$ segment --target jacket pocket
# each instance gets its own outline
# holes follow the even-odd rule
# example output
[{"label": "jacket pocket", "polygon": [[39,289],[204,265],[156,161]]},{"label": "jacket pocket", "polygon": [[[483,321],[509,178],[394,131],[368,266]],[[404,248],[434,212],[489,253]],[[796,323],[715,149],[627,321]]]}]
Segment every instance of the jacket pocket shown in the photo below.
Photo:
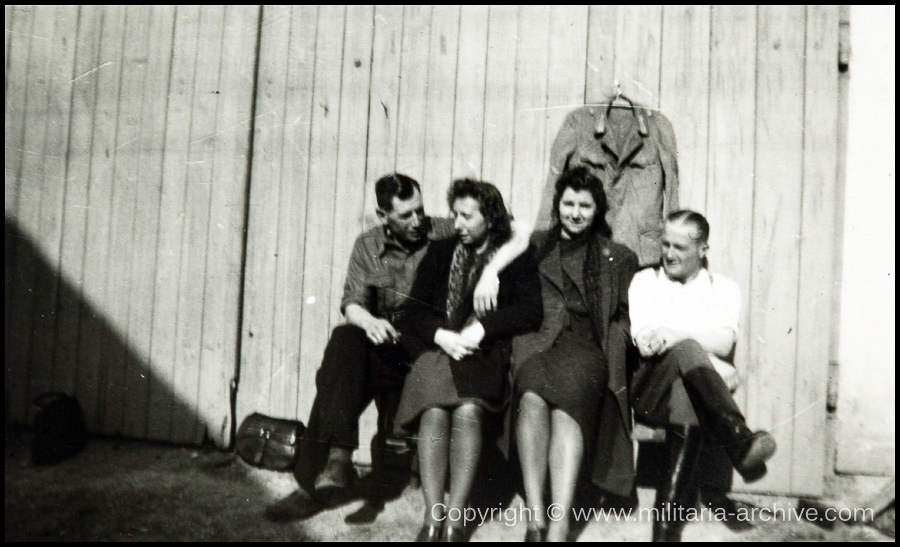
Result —
[{"label": "jacket pocket", "polygon": [[659,152],[656,146],[646,142],[645,144],[631,159],[628,163],[628,165],[636,168],[643,169],[655,164],[659,165]]},{"label": "jacket pocket", "polygon": [[649,188],[655,187],[662,191],[662,184],[663,176],[658,151],[655,147],[645,146],[631,161],[625,169],[631,171],[631,177],[633,186],[644,191]]}]

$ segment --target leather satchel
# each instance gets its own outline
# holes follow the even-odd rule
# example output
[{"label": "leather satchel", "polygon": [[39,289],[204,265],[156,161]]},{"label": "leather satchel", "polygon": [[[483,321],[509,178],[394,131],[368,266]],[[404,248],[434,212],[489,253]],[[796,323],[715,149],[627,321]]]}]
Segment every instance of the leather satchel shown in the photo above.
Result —
[{"label": "leather satchel", "polygon": [[32,461],[37,465],[50,465],[58,463],[80,452],[88,444],[82,408],[74,397],[58,392],[46,392],[36,396],[33,403],[39,407],[34,420],[32,444]]},{"label": "leather satchel", "polygon": [[248,464],[265,469],[281,471],[292,469],[297,459],[299,441],[305,430],[304,424],[299,421],[275,418],[258,413],[254,413],[243,420],[237,432],[235,442],[235,452]]}]

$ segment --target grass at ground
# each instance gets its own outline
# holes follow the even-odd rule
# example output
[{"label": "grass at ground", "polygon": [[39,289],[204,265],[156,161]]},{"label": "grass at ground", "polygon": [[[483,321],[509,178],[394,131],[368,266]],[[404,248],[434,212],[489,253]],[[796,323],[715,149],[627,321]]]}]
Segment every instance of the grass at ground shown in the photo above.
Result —
[{"label": "grass at ground", "polygon": [[[359,498],[299,522],[282,525],[264,520],[263,508],[293,491],[294,483],[290,474],[253,469],[231,455],[208,448],[195,449],[140,442],[94,439],[85,451],[58,465],[43,468],[30,464],[26,437],[7,438],[5,464],[5,541],[331,541],[408,541],[416,537],[423,509],[421,491],[405,485],[399,473],[379,478],[369,475],[362,480],[364,497],[388,497],[383,510]],[[708,521],[688,524],[684,540],[715,541],[803,540],[822,541],[872,541],[892,539],[869,526],[837,523],[829,529],[807,522],[780,521],[756,522],[738,533],[721,522]],[[501,507],[487,497],[481,502],[483,513],[494,505],[493,520],[473,528],[472,541],[522,541],[526,524],[501,508],[519,509],[522,499],[514,495]],[[629,541],[650,540],[650,522],[602,522],[590,522],[579,534],[578,541]],[[375,521],[363,524],[346,524],[345,519],[368,513]],[[653,490],[639,489],[640,507],[650,507]],[[772,502],[790,506],[788,498],[772,498]]]}]

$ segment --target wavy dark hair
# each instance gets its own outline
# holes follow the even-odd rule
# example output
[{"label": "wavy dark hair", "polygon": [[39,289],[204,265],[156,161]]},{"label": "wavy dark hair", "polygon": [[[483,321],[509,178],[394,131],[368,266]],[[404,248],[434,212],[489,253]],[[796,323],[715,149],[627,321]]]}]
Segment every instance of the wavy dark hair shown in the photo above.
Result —
[{"label": "wavy dark hair", "polygon": [[553,201],[552,217],[554,222],[554,231],[559,232],[561,225],[559,214],[559,207],[562,195],[568,187],[577,192],[587,190],[593,197],[597,210],[592,224],[589,230],[592,233],[599,233],[605,237],[610,237],[610,229],[606,222],[605,217],[607,210],[607,201],[602,182],[585,167],[581,166],[568,169],[560,175],[555,184],[555,191]]},{"label": "wavy dark hair", "polygon": [[479,202],[481,212],[489,227],[488,231],[492,246],[501,246],[511,238],[511,218],[505,206],[502,196],[497,188],[489,183],[466,178],[455,180],[452,184],[447,195],[448,205],[452,211],[455,200],[469,196]]}]

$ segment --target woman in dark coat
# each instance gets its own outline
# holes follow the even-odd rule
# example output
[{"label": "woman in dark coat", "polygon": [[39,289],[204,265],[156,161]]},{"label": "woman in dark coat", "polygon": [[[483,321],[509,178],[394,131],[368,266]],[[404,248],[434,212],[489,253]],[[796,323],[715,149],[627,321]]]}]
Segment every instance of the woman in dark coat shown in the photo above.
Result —
[{"label": "woman in dark coat", "polygon": [[537,250],[544,314],[541,330],[515,339],[514,380],[518,412],[516,439],[523,475],[527,506],[541,508],[530,523],[526,540],[567,540],[568,517],[545,525],[544,492],[549,458],[552,501],[567,516],[572,505],[579,474],[586,454],[594,456],[593,477],[596,483],[619,494],[630,494],[632,473],[631,448],[628,432],[630,425],[625,382],[625,346],[629,330],[627,291],[638,262],[632,251],[607,239],[604,218],[606,206],[602,183],[583,167],[564,172],[556,182],[553,206],[554,229],[534,235],[533,242]]},{"label": "woman in dark coat", "polygon": [[[481,451],[481,427],[484,411],[501,411],[509,395],[508,374],[512,336],[536,328],[541,322],[541,296],[535,261],[530,248],[498,275],[500,284],[496,311],[476,319],[473,311],[473,291],[483,269],[495,252],[510,236],[510,220],[499,191],[490,184],[466,179],[454,182],[448,195],[458,237],[451,240],[432,242],[419,267],[416,280],[400,321],[401,341],[416,359],[406,379],[396,422],[408,430],[418,427],[420,474],[426,507],[420,541],[436,541],[441,537],[442,526],[446,520],[445,540],[456,541],[464,539],[463,521],[458,518],[465,509]],[[449,495],[445,505],[444,494],[448,466],[450,477]]]}]

